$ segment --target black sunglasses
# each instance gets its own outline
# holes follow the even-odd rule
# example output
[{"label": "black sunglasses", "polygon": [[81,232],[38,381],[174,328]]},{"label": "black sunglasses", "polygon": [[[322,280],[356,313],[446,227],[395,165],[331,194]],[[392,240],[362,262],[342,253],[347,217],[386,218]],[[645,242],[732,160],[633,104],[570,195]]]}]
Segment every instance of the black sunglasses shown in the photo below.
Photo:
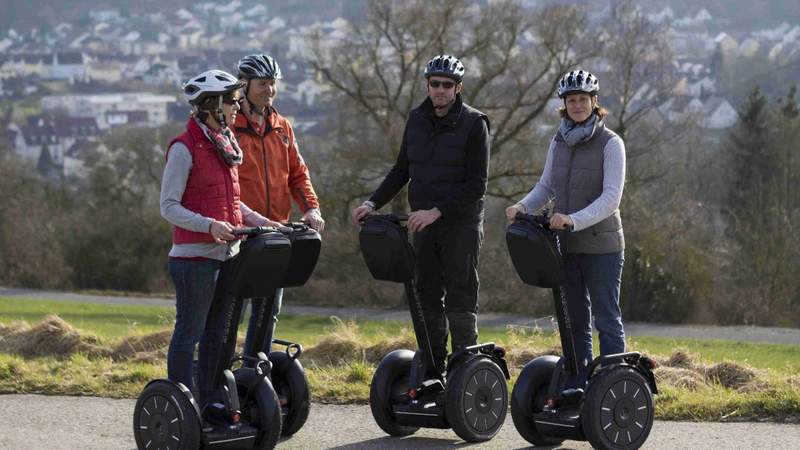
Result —
[{"label": "black sunglasses", "polygon": [[234,103],[238,103],[240,106],[244,100],[244,97],[235,98],[226,96],[222,98],[222,102],[229,105],[233,105]]},{"label": "black sunglasses", "polygon": [[430,80],[428,83],[431,88],[439,88],[440,86],[446,89],[450,89],[454,87],[456,83],[452,81],[446,81]]}]

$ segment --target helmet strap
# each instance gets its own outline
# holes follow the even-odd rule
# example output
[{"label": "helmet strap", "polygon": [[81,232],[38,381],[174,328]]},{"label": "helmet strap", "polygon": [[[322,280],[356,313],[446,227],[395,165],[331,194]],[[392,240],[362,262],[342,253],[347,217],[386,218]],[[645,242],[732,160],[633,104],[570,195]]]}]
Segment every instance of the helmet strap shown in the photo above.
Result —
[{"label": "helmet strap", "polygon": [[223,97],[221,94],[218,98],[218,106],[216,110],[216,119],[220,125],[221,129],[227,128],[227,125],[223,109]]}]

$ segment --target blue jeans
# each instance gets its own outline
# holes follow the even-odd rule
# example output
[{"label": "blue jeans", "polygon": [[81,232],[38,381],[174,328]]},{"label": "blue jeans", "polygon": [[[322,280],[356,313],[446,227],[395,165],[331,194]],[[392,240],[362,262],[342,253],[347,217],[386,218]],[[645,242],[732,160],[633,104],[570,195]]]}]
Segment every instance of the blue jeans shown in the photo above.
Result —
[{"label": "blue jeans", "polygon": [[583,387],[586,382],[586,367],[593,360],[592,349],[592,316],[599,335],[601,355],[620,353],[625,351],[625,336],[619,304],[619,298],[624,257],[623,252],[602,254],[566,254],[564,260],[567,279],[565,285],[565,289],[579,374],[574,384],[578,387]]},{"label": "blue jeans", "polygon": [[[275,291],[274,298],[274,302],[270,312],[264,311],[262,317],[262,307],[267,303],[264,298],[251,298],[251,314],[245,339],[244,350],[244,355],[255,356],[253,347],[258,347],[257,350],[262,351],[268,355],[271,350],[272,342],[276,325],[282,302],[283,289],[279,288]],[[260,346],[255,346],[253,341],[255,332],[259,324],[259,317],[262,321],[266,320],[266,323],[260,324],[260,326],[265,327],[264,338]]]},{"label": "blue jeans", "polygon": [[211,322],[209,315],[213,303],[233,300],[226,293],[230,284],[232,264],[228,261],[206,260],[201,261],[185,260],[169,258],[169,271],[176,289],[176,321],[167,356],[168,376],[172,381],[183,383],[190,391],[194,391],[192,374],[195,347],[199,342],[198,367],[198,390],[201,408],[213,391],[213,378],[221,348],[219,333],[210,333],[207,329],[207,321]]}]

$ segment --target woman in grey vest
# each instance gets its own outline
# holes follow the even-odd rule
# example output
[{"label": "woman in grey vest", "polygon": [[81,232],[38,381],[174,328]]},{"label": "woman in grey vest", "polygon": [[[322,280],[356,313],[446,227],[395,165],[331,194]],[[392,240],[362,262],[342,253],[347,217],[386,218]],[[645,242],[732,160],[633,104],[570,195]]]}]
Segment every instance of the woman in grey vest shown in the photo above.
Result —
[{"label": "woman in grey vest", "polygon": [[625,177],[625,152],[623,139],[605,127],[604,119],[608,112],[598,104],[599,83],[595,75],[583,70],[574,70],[564,75],[559,82],[557,91],[564,104],[560,111],[561,123],[550,144],[542,176],[532,190],[518,203],[507,208],[506,213],[510,221],[519,212],[534,212],[546,205],[550,199],[554,199],[554,214],[550,220],[552,229],[573,229],[562,240],[567,280],[565,287],[580,375],[575,387],[584,387],[586,380],[586,366],[592,359],[592,315],[599,334],[601,356],[625,351],[625,337],[619,305],[619,299],[623,261],[624,240],[619,208]]}]

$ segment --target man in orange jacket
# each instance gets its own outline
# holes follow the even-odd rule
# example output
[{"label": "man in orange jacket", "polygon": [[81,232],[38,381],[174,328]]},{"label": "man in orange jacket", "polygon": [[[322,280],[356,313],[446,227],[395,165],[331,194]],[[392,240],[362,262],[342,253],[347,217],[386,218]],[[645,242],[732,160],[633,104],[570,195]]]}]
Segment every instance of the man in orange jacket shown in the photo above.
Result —
[{"label": "man in orange jacket", "polygon": [[[280,222],[288,222],[290,218],[292,197],[303,212],[303,220],[320,233],[324,227],[324,221],[320,213],[318,199],[311,182],[308,168],[299,152],[293,129],[289,121],[277,112],[273,105],[278,88],[278,80],[282,78],[279,66],[272,57],[262,54],[252,54],[241,59],[238,64],[239,79],[245,83],[241,114],[236,118],[234,132],[244,153],[244,161],[239,170],[242,201],[267,218]],[[245,354],[254,356],[259,351],[269,352],[281,304],[282,289],[278,289],[272,299],[252,299],[252,312],[245,343]],[[266,317],[268,321],[263,341],[255,336],[254,332]],[[272,318],[266,316],[268,308]]]}]

